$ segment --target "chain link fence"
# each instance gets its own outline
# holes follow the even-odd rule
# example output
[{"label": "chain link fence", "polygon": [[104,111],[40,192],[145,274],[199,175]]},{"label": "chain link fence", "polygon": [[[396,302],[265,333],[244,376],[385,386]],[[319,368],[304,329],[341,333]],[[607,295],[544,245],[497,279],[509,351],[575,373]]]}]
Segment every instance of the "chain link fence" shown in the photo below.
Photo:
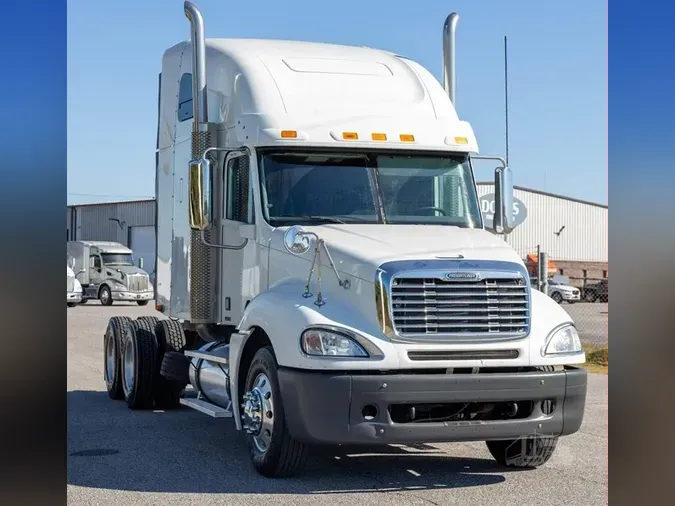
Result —
[{"label": "chain link fence", "polygon": [[[573,275],[561,274],[561,269],[556,268],[556,259],[549,257],[535,245],[530,248],[517,249],[517,251],[525,263],[530,273],[530,279],[533,289],[537,289],[545,293],[563,308],[575,322],[582,343],[589,353],[599,353],[605,357],[608,349],[608,277],[597,276],[597,270],[585,276],[578,276],[578,270],[586,274],[586,269],[575,269]],[[606,269],[600,273],[606,275]],[[606,358],[601,359],[606,363]]]}]

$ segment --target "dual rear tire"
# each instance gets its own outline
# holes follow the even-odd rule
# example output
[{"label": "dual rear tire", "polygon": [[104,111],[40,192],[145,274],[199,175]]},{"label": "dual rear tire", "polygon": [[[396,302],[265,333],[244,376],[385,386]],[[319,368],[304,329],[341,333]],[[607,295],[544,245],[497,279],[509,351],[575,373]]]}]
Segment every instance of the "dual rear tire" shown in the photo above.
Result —
[{"label": "dual rear tire", "polygon": [[171,320],[163,320],[150,316],[142,316],[135,320],[125,317],[114,317],[110,319],[104,338],[104,375],[108,394],[112,399],[125,400],[130,409],[171,409],[179,406],[181,396],[187,382],[168,379],[161,375],[161,366],[166,353],[178,351],[184,344],[183,332],[179,323]]}]

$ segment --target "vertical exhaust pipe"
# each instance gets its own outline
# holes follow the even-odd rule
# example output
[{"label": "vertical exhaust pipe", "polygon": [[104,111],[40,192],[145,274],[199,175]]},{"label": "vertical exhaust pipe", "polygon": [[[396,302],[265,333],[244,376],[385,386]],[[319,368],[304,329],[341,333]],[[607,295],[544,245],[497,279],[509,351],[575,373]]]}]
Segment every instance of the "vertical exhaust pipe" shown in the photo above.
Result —
[{"label": "vertical exhaust pipe", "polygon": [[199,9],[189,1],[184,1],[184,12],[191,25],[191,30],[193,89],[193,108],[194,124],[193,129],[197,131],[205,127],[208,121],[207,116],[207,94],[206,71],[205,45],[204,24],[203,17]]},{"label": "vertical exhaust pipe", "polygon": [[[218,294],[219,254],[205,244],[200,231],[192,230],[190,238],[190,286],[189,290],[190,320],[202,339],[211,341],[209,329],[218,319],[219,303]],[[193,101],[193,127],[191,143],[191,154],[193,159],[201,158],[206,149],[213,146],[208,121],[205,36],[203,16],[198,7],[189,1],[184,1],[184,12],[191,26]],[[222,191],[218,174],[213,174],[213,184],[212,193],[217,196],[213,200],[213,216],[219,216],[221,199],[217,197]],[[204,239],[210,243],[221,243],[218,225],[204,232]]]},{"label": "vertical exhaust pipe", "polygon": [[455,94],[456,84],[455,59],[455,40],[456,28],[459,17],[458,13],[453,12],[446,18],[443,30],[443,86],[451,101],[456,109],[456,98]]}]

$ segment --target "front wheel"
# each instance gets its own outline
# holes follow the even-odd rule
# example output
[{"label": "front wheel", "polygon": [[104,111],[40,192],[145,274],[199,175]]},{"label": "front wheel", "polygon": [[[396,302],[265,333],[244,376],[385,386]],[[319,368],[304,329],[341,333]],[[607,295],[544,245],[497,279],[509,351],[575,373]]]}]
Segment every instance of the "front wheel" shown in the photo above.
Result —
[{"label": "front wheel", "polygon": [[136,303],[140,306],[145,306],[147,305],[149,301],[147,300],[140,300]]},{"label": "front wheel", "polygon": [[255,355],[247,374],[242,407],[243,423],[250,455],[253,466],[258,473],[266,477],[289,477],[296,473],[303,465],[307,456],[307,445],[296,441],[292,438],[286,426],[277,373],[278,366],[271,347],[260,348]]},{"label": "front wheel", "polygon": [[551,296],[551,297],[556,303],[561,304],[563,300],[562,295],[558,292],[554,292]]},{"label": "front wheel", "polygon": [[501,466],[519,468],[535,468],[545,464],[552,457],[557,445],[558,437],[546,437],[535,435],[512,440],[486,441],[488,449],[493,457]]},{"label": "front wheel", "polygon": [[99,294],[99,298],[102,305],[106,306],[110,306],[114,303],[113,302],[111,291],[109,287],[104,285],[100,290]]},{"label": "front wheel", "polygon": [[76,306],[78,304],[73,302],[68,302],[66,306],[71,308]]}]

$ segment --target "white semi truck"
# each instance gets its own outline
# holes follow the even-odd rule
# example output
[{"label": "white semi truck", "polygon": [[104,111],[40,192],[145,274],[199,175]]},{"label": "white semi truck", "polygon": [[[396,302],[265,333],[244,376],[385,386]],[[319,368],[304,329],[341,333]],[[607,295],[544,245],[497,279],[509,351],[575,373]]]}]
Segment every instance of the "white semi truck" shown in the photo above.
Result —
[{"label": "white semi truck", "polygon": [[67,307],[74,307],[81,303],[82,299],[82,287],[73,270],[74,263],[69,263],[67,266],[67,293],[66,297]]},{"label": "white semi truck", "polygon": [[68,257],[73,260],[73,268],[83,289],[82,303],[92,300],[99,300],[104,305],[112,305],[114,301],[135,302],[142,307],[154,298],[154,290],[149,280],[148,273],[142,269],[142,259],[138,259],[138,266],[135,265],[132,250],[117,242],[105,241],[83,241],[68,241],[67,246]]},{"label": "white semi truck", "polygon": [[[185,1],[184,9],[191,26],[191,39],[165,51],[160,76],[156,184],[157,227],[156,308],[167,317],[111,318],[104,337],[105,379],[110,398],[124,399],[131,409],[165,409],[185,405],[213,417],[229,419],[245,434],[253,467],[265,477],[290,476],[300,468],[311,445],[484,441],[497,462],[507,466],[526,467],[543,465],[552,455],[559,437],[576,432],[582,422],[586,396],[585,356],[573,320],[551,298],[531,288],[524,262],[503,239],[513,226],[511,171],[500,157],[481,157],[471,125],[458,117],[455,107],[454,34],[458,16],[452,13],[445,22],[443,86],[417,62],[390,52],[367,48],[281,40],[205,39],[203,17],[195,5]],[[484,229],[472,167],[475,159],[495,160],[496,208],[493,233]]]}]

